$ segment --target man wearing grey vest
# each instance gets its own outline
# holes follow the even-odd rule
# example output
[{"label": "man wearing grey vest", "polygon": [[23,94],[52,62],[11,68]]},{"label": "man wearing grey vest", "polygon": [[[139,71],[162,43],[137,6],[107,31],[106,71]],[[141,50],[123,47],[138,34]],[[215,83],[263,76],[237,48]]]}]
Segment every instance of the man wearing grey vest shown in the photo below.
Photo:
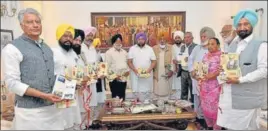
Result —
[{"label": "man wearing grey vest", "polygon": [[[182,65],[181,71],[182,69],[181,76],[181,89],[182,87],[181,94],[181,99],[186,100],[188,100],[188,91],[190,90],[191,102],[193,103],[192,85],[192,80],[190,74],[188,70],[188,64],[184,65]],[[188,58],[192,52],[192,51],[197,44],[193,43],[193,37],[191,32],[186,32],[185,35],[184,39],[185,45],[182,45],[179,56],[181,56],[179,57],[185,56],[185,60],[187,64],[188,62]]]},{"label": "man wearing grey vest", "polygon": [[42,27],[40,14],[35,10],[31,8],[26,8],[28,9],[22,10],[18,13],[18,18],[22,29],[24,33],[19,37],[6,46],[3,50],[3,55],[2,55],[4,66],[4,76],[8,89],[16,94],[15,103],[15,114],[13,128],[16,130],[63,130],[63,122],[61,119],[61,111],[54,106],[53,103],[61,101],[61,98],[52,94],[51,93],[54,85],[55,79],[54,71],[53,52],[46,43],[39,37],[42,31]]},{"label": "man wearing grey vest", "polygon": [[256,25],[258,21],[258,16],[254,11],[248,10],[241,10],[234,18],[234,26],[236,27],[237,33],[239,37],[239,42],[231,44],[228,52],[233,53],[239,54],[239,66],[241,70],[241,77],[227,77],[227,84],[223,84],[223,92],[220,97],[217,124],[223,127],[234,130],[254,130],[258,129],[258,121],[257,116],[259,115],[261,107],[266,106],[267,108],[267,42],[260,41],[255,39],[253,34],[253,30]]}]

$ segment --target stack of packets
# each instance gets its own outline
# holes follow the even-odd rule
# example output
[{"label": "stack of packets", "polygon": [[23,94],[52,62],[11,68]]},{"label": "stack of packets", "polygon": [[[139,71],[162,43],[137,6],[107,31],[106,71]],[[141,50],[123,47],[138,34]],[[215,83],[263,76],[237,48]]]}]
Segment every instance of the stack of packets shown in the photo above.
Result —
[{"label": "stack of packets", "polygon": [[69,79],[64,76],[60,75],[57,75],[54,87],[52,93],[53,94],[58,96],[64,101],[58,102],[56,103],[56,107],[59,108],[68,108],[74,106],[78,105],[77,104],[75,100],[76,84],[77,81],[72,79]]},{"label": "stack of packets", "polygon": [[221,84],[222,84],[226,82],[227,78],[227,76],[230,77],[240,77],[241,75],[241,71],[239,67],[239,55],[235,53],[223,53],[221,56],[221,63],[223,70],[217,78],[217,79],[220,85]]},{"label": "stack of packets", "polygon": [[202,78],[206,75],[208,74],[208,66],[210,66],[206,63],[202,62],[195,62],[194,65],[194,70],[197,77],[198,78]]},{"label": "stack of packets", "polygon": [[118,77],[120,77],[120,80],[118,81],[125,82],[126,82],[128,78],[128,76],[124,76],[125,74],[126,73],[130,70],[127,69],[122,69],[115,71],[109,70],[108,73],[107,79],[111,82],[112,81]]},{"label": "stack of packets", "polygon": [[144,78],[149,78],[151,76],[149,72],[148,74],[146,69],[138,68],[138,71],[139,77]]}]

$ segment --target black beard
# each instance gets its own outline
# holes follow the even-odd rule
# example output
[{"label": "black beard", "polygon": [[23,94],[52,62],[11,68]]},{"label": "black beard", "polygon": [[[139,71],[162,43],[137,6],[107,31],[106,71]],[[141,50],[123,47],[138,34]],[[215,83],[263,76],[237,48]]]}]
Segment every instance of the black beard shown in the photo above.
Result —
[{"label": "black beard", "polygon": [[73,45],[72,48],[76,53],[78,55],[82,54],[81,53],[81,46],[79,45]]},{"label": "black beard", "polygon": [[252,34],[252,30],[248,31],[250,30],[240,30],[242,31],[238,31],[238,35],[241,39],[245,39],[246,38]]},{"label": "black beard", "polygon": [[[69,51],[72,47],[72,42],[70,41],[60,42],[59,40],[59,44],[64,50]],[[69,45],[66,44],[69,43]]]},{"label": "black beard", "polygon": [[176,46],[177,45],[179,45],[183,42],[181,41],[175,41]]}]

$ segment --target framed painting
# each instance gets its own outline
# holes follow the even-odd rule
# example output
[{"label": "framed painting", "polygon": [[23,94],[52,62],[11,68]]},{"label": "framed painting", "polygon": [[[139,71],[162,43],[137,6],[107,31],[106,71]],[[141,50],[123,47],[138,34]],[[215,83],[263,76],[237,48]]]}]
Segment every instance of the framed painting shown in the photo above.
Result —
[{"label": "framed painting", "polygon": [[116,34],[121,34],[123,38],[123,48],[127,50],[133,45],[136,44],[135,37],[136,33],[142,32],[146,33],[147,37],[147,44],[151,46],[156,45],[159,38],[164,36],[170,45],[174,43],[172,37],[174,31],[180,30],[185,32],[186,12],[133,12],[111,13],[103,13],[91,12],[91,20],[92,26],[97,27],[98,31],[95,37],[100,38],[101,42],[99,48],[103,53],[112,46],[111,41],[111,37]]},{"label": "framed painting", "polygon": [[10,30],[1,29],[1,51],[7,44],[11,43],[14,38],[13,37],[13,32],[14,31]]}]

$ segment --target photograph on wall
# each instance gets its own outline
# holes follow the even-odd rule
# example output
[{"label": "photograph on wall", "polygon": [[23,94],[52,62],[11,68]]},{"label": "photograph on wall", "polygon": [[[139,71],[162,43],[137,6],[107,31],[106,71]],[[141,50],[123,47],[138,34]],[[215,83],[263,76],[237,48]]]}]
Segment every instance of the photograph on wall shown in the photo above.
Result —
[{"label": "photograph on wall", "polygon": [[10,30],[1,29],[1,51],[7,44],[11,43],[14,38],[13,37],[13,32],[14,31]]},{"label": "photograph on wall", "polygon": [[105,51],[112,46],[111,41],[111,37],[117,34],[121,34],[123,38],[123,48],[127,50],[133,45],[136,44],[135,35],[138,33],[143,32],[147,34],[147,44],[151,46],[157,45],[158,38],[165,37],[169,44],[173,44],[172,33],[179,30],[185,32],[185,12],[142,12],[138,13],[91,13],[91,20],[92,26],[96,27],[98,31],[96,35],[97,38],[100,38],[101,42],[100,49],[101,51]]}]

